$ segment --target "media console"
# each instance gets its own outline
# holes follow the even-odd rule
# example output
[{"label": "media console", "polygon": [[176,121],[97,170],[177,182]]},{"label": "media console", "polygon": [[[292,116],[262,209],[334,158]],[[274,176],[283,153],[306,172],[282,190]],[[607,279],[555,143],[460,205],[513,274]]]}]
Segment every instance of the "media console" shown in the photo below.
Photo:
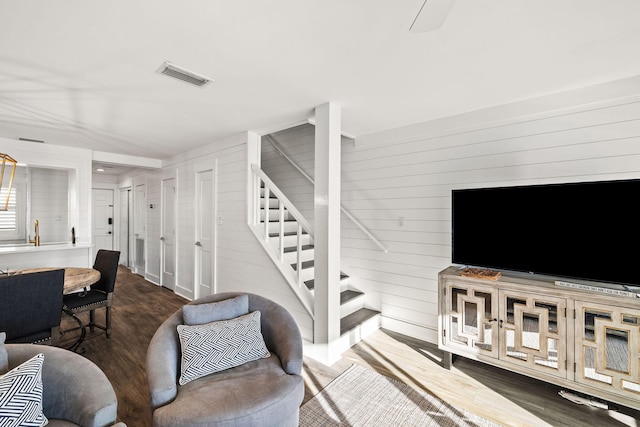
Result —
[{"label": "media console", "polygon": [[450,267],[439,273],[439,348],[445,351],[445,364],[450,366],[452,354],[483,362],[629,407],[640,409],[640,298],[556,284],[553,278],[537,278],[504,274],[496,280],[462,276],[461,269]]}]

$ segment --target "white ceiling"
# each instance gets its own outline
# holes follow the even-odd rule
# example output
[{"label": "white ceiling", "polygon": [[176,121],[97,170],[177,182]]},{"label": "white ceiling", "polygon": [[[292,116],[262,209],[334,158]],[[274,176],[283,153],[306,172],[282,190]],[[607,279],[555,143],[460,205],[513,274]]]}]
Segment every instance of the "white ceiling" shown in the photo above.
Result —
[{"label": "white ceiling", "polygon": [[[417,34],[408,30],[424,0],[107,0],[22,1],[0,0],[0,136],[8,138],[32,138],[55,144],[161,159],[248,129],[260,132],[296,124],[313,116],[313,107],[331,101],[341,106],[344,132],[356,136],[514,101],[640,75],[640,1],[629,0],[457,0],[441,28]],[[166,60],[216,80],[202,89],[154,72]],[[429,13],[428,1],[422,13]]]}]

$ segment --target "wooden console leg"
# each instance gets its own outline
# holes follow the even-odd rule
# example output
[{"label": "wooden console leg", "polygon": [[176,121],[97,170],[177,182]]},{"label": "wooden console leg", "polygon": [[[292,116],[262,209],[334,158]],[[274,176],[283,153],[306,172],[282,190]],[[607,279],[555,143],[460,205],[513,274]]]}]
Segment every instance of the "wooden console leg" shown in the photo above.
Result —
[{"label": "wooden console leg", "polygon": [[445,351],[443,355],[442,362],[443,367],[448,370],[450,370],[452,366],[453,362],[453,357],[451,352],[449,352]]}]

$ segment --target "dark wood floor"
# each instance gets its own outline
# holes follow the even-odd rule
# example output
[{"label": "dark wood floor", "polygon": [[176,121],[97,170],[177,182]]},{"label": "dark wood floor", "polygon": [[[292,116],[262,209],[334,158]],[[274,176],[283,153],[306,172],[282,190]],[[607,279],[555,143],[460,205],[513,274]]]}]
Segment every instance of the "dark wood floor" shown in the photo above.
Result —
[{"label": "dark wood floor", "polygon": [[[444,369],[440,362],[442,354],[434,345],[386,330],[380,330],[345,353],[337,363],[329,367],[305,356],[304,362],[305,402],[354,363],[366,366],[388,376],[396,378],[417,389],[428,391],[448,402],[508,426],[565,426],[569,427],[618,426],[640,426],[640,412],[625,408],[608,411],[576,405],[558,396],[558,387],[459,357],[451,370]],[[187,301],[168,290],[157,286],[121,267],[118,273],[113,312],[113,334],[109,340],[100,330],[88,335],[82,347],[85,356],[101,368],[113,384],[119,401],[118,418],[130,427],[151,427],[151,413],[145,371],[146,352],[149,341],[160,324]],[[71,319],[64,319],[63,326],[73,326]],[[66,335],[64,340],[72,340],[73,336]],[[82,319],[88,319],[86,312]]]},{"label": "dark wood floor", "polygon": [[[119,267],[114,294],[114,304],[112,310],[112,336],[108,340],[103,330],[96,329],[94,333],[89,333],[79,350],[83,355],[98,365],[110,380],[115,390],[118,400],[118,418],[130,427],[139,427],[151,426],[151,413],[145,369],[146,351],[151,338],[161,323],[188,301],[176,295],[171,291],[146,281],[141,276],[131,273],[127,268]],[[62,330],[76,325],[69,317],[63,320]],[[64,336],[61,345],[75,338],[75,332]],[[104,309],[97,311],[96,316],[99,322],[104,322]],[[80,313],[81,320],[88,324],[88,313]]]}]

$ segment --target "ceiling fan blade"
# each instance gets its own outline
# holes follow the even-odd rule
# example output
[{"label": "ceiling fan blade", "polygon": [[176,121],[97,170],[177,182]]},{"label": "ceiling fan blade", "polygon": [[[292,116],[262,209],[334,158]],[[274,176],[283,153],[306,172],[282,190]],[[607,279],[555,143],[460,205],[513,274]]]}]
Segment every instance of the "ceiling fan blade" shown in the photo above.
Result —
[{"label": "ceiling fan blade", "polygon": [[422,6],[414,20],[409,30],[412,32],[425,32],[434,30],[438,28],[443,24],[455,2],[455,0],[425,0]]}]

